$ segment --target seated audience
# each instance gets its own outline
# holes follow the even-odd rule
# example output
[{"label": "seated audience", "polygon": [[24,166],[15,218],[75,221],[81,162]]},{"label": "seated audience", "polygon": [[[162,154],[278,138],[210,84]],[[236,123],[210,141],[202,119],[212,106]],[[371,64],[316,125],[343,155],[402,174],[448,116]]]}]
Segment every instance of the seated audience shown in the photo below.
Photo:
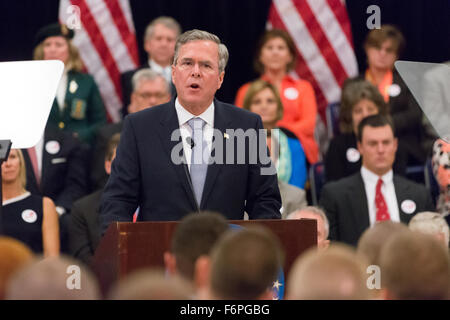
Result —
[{"label": "seated audience", "polygon": [[191,284],[185,279],[175,276],[167,277],[162,270],[143,269],[132,273],[119,282],[111,291],[108,299],[115,300],[191,300],[193,296],[193,290]]},{"label": "seated audience", "polygon": [[442,242],[447,249],[449,246],[449,239],[450,235],[449,226],[445,220],[440,214],[433,212],[421,212],[414,216],[409,223],[409,227],[411,231],[416,231],[431,235],[435,237]]},{"label": "seated audience", "polygon": [[404,149],[407,165],[416,165],[425,163],[426,157],[431,150],[423,150],[422,145],[422,139],[424,135],[424,128],[422,124],[423,113],[406,85],[398,73],[394,68],[394,63],[400,56],[405,46],[405,41],[403,36],[399,29],[392,25],[383,25],[378,29],[374,29],[369,32],[364,43],[364,48],[367,58],[368,67],[364,74],[358,77],[367,80],[377,87],[380,93],[389,107],[389,111],[394,123],[395,135],[398,139],[400,148]]},{"label": "seated audience", "polygon": [[394,235],[387,240],[381,251],[380,260],[382,292],[383,298],[389,300],[442,300],[449,299],[450,281],[450,261],[448,250],[437,240],[432,236],[416,232],[402,232]]},{"label": "seated audience", "polygon": [[85,195],[88,189],[87,179],[87,163],[84,151],[78,140],[68,133],[48,125],[45,130],[44,135],[34,147],[22,151],[25,161],[27,177],[27,184],[26,189],[33,194],[49,197],[56,205],[57,211],[60,215],[70,212],[73,202]]},{"label": "seated audience", "polygon": [[3,234],[19,240],[26,244],[36,253],[42,253],[47,257],[59,255],[60,244],[58,216],[54,203],[50,198],[34,195],[25,189],[26,183],[26,173],[24,157],[20,149],[11,149],[8,159],[2,165],[2,181],[3,201],[2,222]]},{"label": "seated audience", "polygon": [[[69,229],[69,233],[70,253],[76,258],[80,260],[87,265],[90,265],[93,256],[101,238],[100,231],[99,222],[100,202],[103,189],[99,189],[93,193],[75,202],[70,216]],[[104,161],[104,170],[108,176],[110,175],[112,162],[115,157],[116,149],[120,140],[120,134],[116,133],[110,140],[108,144]]]},{"label": "seated audience", "polygon": [[[281,101],[284,109],[282,118],[277,122],[277,126],[291,131],[300,141],[305,153],[308,164],[312,164],[318,161],[319,157],[319,150],[314,135],[317,113],[316,99],[312,85],[308,81],[301,79],[297,80],[291,77],[288,73],[294,69],[296,57],[296,47],[291,37],[286,31],[278,29],[273,29],[265,32],[259,42],[254,62],[255,68],[261,75],[261,79],[270,83],[276,88],[280,95]],[[240,107],[244,107],[244,99],[251,83],[247,83],[240,88],[236,96],[235,105]]]},{"label": "seated audience", "polygon": [[294,211],[287,216],[287,219],[312,219],[317,220],[317,245],[318,249],[328,249],[330,242],[328,239],[329,231],[329,223],[327,218],[324,212],[319,207],[309,206],[302,209]]},{"label": "seated audience", "polygon": [[[433,172],[440,189],[439,197],[437,203],[437,211],[445,217],[450,224],[450,144],[442,139],[438,139],[433,145],[433,149],[432,164]],[[447,141],[450,141],[450,137],[448,137]]]},{"label": "seated audience", "polygon": [[[263,80],[256,80],[250,84],[244,99],[243,108],[260,115],[265,129],[267,130],[267,141],[272,153],[279,150],[276,155],[272,154],[272,158],[274,158],[277,170],[278,179],[284,182],[298,187],[304,189],[307,176],[306,160],[302,145],[296,136],[290,131],[280,127],[276,134],[273,134],[278,122],[283,116],[283,105],[275,87],[271,84]],[[278,148],[270,148],[275,142]]]},{"label": "seated audience", "polygon": [[105,110],[99,90],[94,80],[90,75],[83,73],[83,65],[79,55],[78,49],[72,44],[71,40],[74,35],[74,31],[59,23],[55,23],[44,27],[39,30],[35,39],[34,60],[59,60],[63,62],[65,66],[64,71],[57,90],[55,99],[49,116],[48,123],[59,129],[69,132],[78,137],[82,142],[91,144],[98,128],[106,122],[106,115]]},{"label": "seated audience", "polygon": [[6,300],[95,300],[100,299],[100,295],[97,281],[87,268],[83,266],[77,261],[67,257],[61,256],[36,261],[16,273],[11,279],[6,290]]},{"label": "seated audience", "polygon": [[[339,114],[339,118],[340,134],[334,137],[331,141],[327,152],[324,159],[325,172],[327,182],[338,180],[358,172],[361,167],[361,156],[357,148],[357,129],[359,124],[362,119],[370,115],[379,114],[388,115],[388,107],[383,98],[376,88],[370,82],[360,79],[348,80],[344,83],[341,99]],[[406,169],[405,154],[397,150],[393,171],[398,174],[404,175]]]},{"label": "seated audience", "polygon": [[429,193],[425,187],[399,176],[393,174],[392,168],[397,148],[397,140],[394,136],[394,130],[393,125],[389,118],[381,115],[373,115],[361,120],[358,129],[358,149],[362,158],[362,166],[360,172],[338,181],[326,184],[323,188],[319,204],[324,208],[330,223],[330,240],[343,242],[355,246],[360,236],[364,230],[380,221],[390,220],[407,224],[417,212],[434,210],[432,201]]},{"label": "seated audience", "polygon": [[25,245],[21,242],[12,238],[8,237],[0,236],[0,300],[3,300],[5,292],[6,285],[11,277],[18,271],[25,266],[33,261],[34,256],[31,250]]},{"label": "seated audience", "polygon": [[208,299],[239,300],[273,299],[272,286],[284,261],[284,254],[278,240],[268,229],[262,228],[249,229],[233,230],[228,231],[219,241],[213,250],[211,261],[211,268],[209,288],[206,296]]},{"label": "seated audience", "polygon": [[123,95],[123,100],[124,104],[122,110],[123,116],[127,115],[130,111],[129,105],[130,105],[133,88],[132,78],[134,77],[135,73],[141,69],[148,68],[163,76],[166,82],[170,84],[170,91],[174,96],[176,92],[172,82],[171,76],[172,72],[171,65],[175,50],[176,39],[181,34],[181,28],[178,22],[171,17],[161,16],[151,21],[145,31],[143,47],[147,54],[147,61],[137,69],[128,71],[122,74],[121,75],[121,83]]},{"label": "seated audience", "polygon": [[[166,79],[155,71],[147,68],[138,71],[134,74],[132,79],[133,91],[131,94],[131,102],[129,106],[129,113],[134,113],[156,105],[168,102],[170,99],[170,89],[169,84]],[[122,131],[123,121],[118,123],[108,124],[102,127],[98,130],[93,157],[93,162],[91,176],[92,183],[95,190],[103,188],[108,178],[104,170],[104,161],[107,144],[113,135]]]},{"label": "seated audience", "polygon": [[362,300],[370,298],[366,284],[367,277],[364,260],[360,259],[352,248],[339,244],[333,244],[327,250],[319,251],[311,249],[300,256],[294,263],[288,278],[287,287],[287,298],[291,300]]},{"label": "seated audience", "polygon": [[219,239],[229,228],[227,221],[223,216],[218,213],[204,211],[204,212],[189,214],[181,220],[174,233],[170,252],[165,252],[164,259],[166,269],[171,276],[178,275],[189,281],[194,285],[199,296],[203,295],[209,281],[210,263],[210,255],[213,247]]}]

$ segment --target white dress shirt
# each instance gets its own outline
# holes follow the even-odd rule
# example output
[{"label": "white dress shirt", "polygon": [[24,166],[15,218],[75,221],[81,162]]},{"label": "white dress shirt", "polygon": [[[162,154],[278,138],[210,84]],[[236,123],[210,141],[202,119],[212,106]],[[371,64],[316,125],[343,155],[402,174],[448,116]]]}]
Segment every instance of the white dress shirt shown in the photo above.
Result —
[{"label": "white dress shirt", "polygon": [[214,129],[214,102],[201,114],[198,116],[193,115],[182,106],[177,97],[175,101],[175,106],[178,118],[180,131],[182,139],[183,145],[183,149],[186,160],[190,171],[191,156],[192,152],[191,147],[187,140],[192,138],[192,130],[188,123],[189,120],[193,118],[200,118],[205,121],[205,125],[203,129],[203,137],[204,141],[206,141],[209,152],[211,152],[213,135]]},{"label": "white dress shirt", "polygon": [[[381,187],[381,192],[386,202],[391,220],[395,222],[400,222],[399,211],[393,180],[393,173],[392,169],[381,177],[383,183]],[[361,168],[361,175],[364,183],[369,213],[370,225],[373,226],[376,221],[376,207],[375,203],[376,187],[378,180],[380,177],[363,166]]]},{"label": "white dress shirt", "polygon": [[169,84],[172,82],[171,75],[172,70],[171,65],[164,67],[161,66],[151,59],[149,59],[148,63],[151,69],[164,77]]}]

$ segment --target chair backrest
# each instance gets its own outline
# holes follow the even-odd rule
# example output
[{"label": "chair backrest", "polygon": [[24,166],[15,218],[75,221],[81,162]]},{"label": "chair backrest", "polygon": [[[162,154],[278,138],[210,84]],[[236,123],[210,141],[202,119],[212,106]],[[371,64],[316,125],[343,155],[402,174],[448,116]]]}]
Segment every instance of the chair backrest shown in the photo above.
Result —
[{"label": "chair backrest", "polygon": [[439,196],[439,185],[436,179],[435,178],[432,167],[432,163],[431,158],[428,158],[424,167],[424,171],[425,185],[426,187],[430,192],[435,205],[436,204],[438,196]]},{"label": "chair backrest", "polygon": [[340,133],[339,126],[339,117],[340,103],[338,102],[337,102],[329,104],[326,108],[326,116],[327,126],[328,136],[330,139]]},{"label": "chair backrest", "polygon": [[310,166],[309,173],[309,178],[311,189],[311,193],[312,201],[314,206],[318,205],[318,201],[319,199],[321,190],[326,181],[325,174],[325,168],[323,162],[318,162]]}]

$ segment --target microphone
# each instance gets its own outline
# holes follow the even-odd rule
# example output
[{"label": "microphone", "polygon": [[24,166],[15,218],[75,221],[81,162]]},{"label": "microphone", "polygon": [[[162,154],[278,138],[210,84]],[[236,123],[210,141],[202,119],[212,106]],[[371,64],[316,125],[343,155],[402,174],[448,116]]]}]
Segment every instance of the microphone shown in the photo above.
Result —
[{"label": "microphone", "polygon": [[187,137],[186,140],[187,144],[190,145],[191,149],[193,149],[195,147],[195,143],[193,139],[191,137]]}]

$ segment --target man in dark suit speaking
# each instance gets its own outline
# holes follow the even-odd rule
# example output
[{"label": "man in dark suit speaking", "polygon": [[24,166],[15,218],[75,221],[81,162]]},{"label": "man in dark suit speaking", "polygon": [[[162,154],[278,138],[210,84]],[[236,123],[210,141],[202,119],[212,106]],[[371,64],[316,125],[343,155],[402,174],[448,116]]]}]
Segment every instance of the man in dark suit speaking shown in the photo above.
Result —
[{"label": "man in dark suit speaking", "polygon": [[259,116],[214,99],[215,92],[220,88],[224,78],[224,71],[228,58],[228,51],[216,36],[205,31],[191,30],[181,35],[177,40],[172,68],[172,77],[178,96],[168,103],[129,115],[125,120],[120,142],[109,179],[102,198],[102,232],[112,221],[131,221],[135,211],[139,207],[138,221],[178,220],[191,211],[209,210],[221,212],[227,219],[242,219],[246,210],[250,219],[264,218],[269,219],[280,218],[281,200],[275,171],[268,155],[265,137],[260,138],[260,131],[263,127]]}]

